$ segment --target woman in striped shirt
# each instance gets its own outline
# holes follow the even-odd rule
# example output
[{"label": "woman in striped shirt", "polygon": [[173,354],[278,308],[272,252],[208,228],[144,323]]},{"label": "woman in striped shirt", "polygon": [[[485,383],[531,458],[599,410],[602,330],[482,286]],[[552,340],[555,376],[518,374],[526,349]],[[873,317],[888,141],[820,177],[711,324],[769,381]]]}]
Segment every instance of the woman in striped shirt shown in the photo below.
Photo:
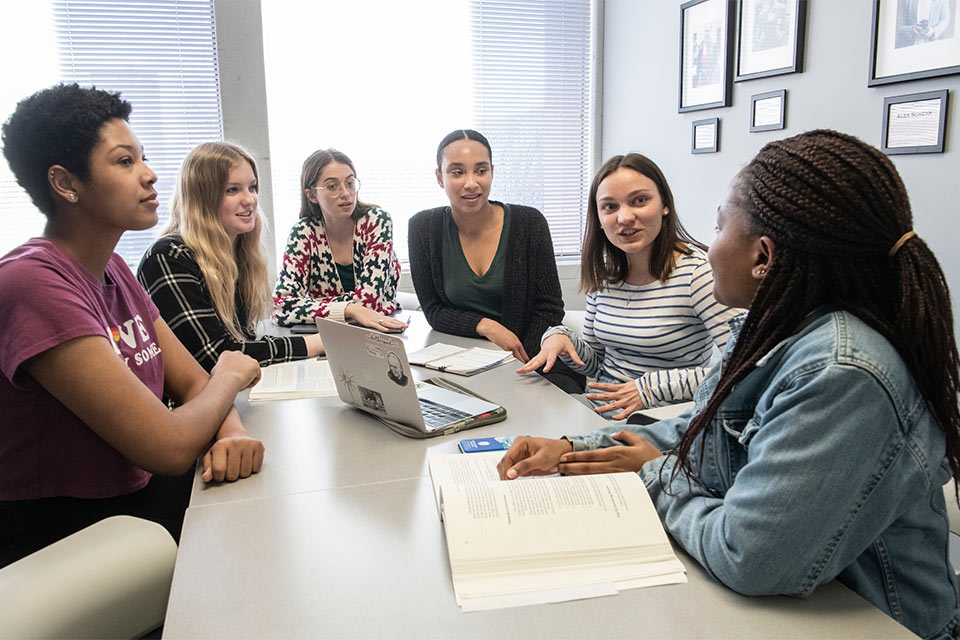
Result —
[{"label": "woman in striped shirt", "polygon": [[704,376],[714,343],[723,349],[729,334],[727,322],[741,313],[716,302],[713,295],[713,276],[705,254],[706,247],[692,238],[679,221],[669,186],[657,165],[640,153],[613,157],[600,168],[591,186],[581,266],[580,288],[587,293],[583,336],[577,336],[565,326],[553,326],[544,333],[540,354],[517,371],[524,374],[543,365],[548,372],[558,357],[574,369],[597,379],[587,385],[596,392],[586,394],[598,413],[615,420],[623,420],[636,410],[690,400]]}]

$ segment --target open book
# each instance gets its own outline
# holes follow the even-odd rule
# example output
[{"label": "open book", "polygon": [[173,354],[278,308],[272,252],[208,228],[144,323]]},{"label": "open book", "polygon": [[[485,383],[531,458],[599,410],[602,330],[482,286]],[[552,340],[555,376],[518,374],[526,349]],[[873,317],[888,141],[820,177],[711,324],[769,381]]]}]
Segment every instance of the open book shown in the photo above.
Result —
[{"label": "open book", "polygon": [[434,455],[429,458],[430,472],[446,538],[456,600],[464,611],[491,609],[615,594],[622,589],[686,582],[685,570],[673,551],[643,483],[635,472],[584,476],[553,476],[500,482],[495,468],[503,452],[486,453]]},{"label": "open book", "polygon": [[488,349],[477,347],[466,348],[442,343],[437,343],[425,348],[407,354],[410,364],[422,366],[444,372],[468,376],[473,375],[515,359],[510,352],[497,349]]},{"label": "open book", "polygon": [[329,364],[326,360],[310,359],[272,365],[261,369],[261,380],[250,390],[249,401],[255,401],[325,396],[337,396],[337,390]]}]

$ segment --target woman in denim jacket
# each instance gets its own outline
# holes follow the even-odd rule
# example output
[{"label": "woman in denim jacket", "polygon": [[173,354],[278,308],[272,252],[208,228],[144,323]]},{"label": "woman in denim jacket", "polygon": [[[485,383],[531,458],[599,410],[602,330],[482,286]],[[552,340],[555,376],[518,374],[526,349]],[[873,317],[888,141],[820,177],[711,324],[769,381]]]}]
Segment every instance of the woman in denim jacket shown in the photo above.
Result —
[{"label": "woman in denim jacket", "polygon": [[558,440],[519,437],[499,465],[502,479],[553,472],[575,474],[638,470],[669,533],[718,580],[742,594],[809,595],[818,585],[836,578],[921,637],[946,637],[958,631],[957,587],[947,554],[949,533],[942,485],[960,471],[960,376],[949,295],[941,268],[925,243],[913,233],[910,207],[902,181],[886,155],[854,138],[831,131],[813,131],[766,145],[732,183],[717,215],[718,237],[709,252],[718,302],[750,308],[745,320],[732,322],[732,336],[720,367],[713,368],[695,394],[695,408],[677,418],[622,430],[616,426]]}]

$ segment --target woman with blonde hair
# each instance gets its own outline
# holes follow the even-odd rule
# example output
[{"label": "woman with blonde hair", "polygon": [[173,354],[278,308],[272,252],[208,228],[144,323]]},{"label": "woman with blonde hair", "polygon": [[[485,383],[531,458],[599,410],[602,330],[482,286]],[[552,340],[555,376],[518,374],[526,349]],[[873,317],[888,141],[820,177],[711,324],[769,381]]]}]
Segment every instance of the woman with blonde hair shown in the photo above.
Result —
[{"label": "woman with blonde hair", "polygon": [[258,173],[254,159],[240,147],[226,142],[208,142],[195,147],[184,159],[173,198],[169,223],[160,239],[147,251],[138,270],[138,278],[175,334],[201,364],[209,371],[222,351],[238,350],[254,358],[263,366],[318,355],[324,350],[319,336],[256,337],[256,324],[271,312],[270,288],[260,238],[263,225],[258,208]]}]

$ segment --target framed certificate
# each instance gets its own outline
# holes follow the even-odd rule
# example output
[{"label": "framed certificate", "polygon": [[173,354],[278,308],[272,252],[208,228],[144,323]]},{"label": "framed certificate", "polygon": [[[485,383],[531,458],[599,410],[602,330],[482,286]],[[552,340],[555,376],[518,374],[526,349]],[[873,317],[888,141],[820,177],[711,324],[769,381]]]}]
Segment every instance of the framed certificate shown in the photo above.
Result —
[{"label": "framed certificate", "polygon": [[904,95],[884,98],[883,107],[883,119],[881,139],[881,151],[889,155],[900,154],[935,153],[943,153],[948,96],[948,90],[936,91]]},{"label": "framed certificate", "polygon": [[749,132],[757,132],[784,129],[785,125],[785,113],[786,89],[758,94],[751,96],[751,118]]},{"label": "framed certificate", "polygon": [[694,121],[692,126],[691,153],[695,154],[712,153],[717,153],[719,146],[719,118],[711,118]]}]

